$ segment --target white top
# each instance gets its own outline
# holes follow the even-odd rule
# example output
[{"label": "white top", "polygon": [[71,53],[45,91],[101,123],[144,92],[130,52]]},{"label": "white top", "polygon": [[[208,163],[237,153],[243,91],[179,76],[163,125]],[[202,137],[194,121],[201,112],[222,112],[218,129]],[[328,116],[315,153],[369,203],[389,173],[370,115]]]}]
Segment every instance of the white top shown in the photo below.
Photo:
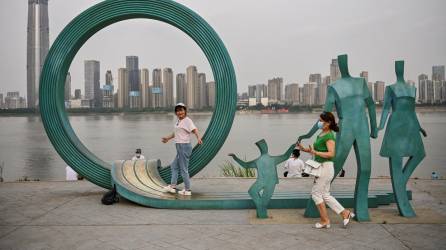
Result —
[{"label": "white top", "polygon": [[135,160],[144,160],[145,159],[144,155],[140,155],[140,156],[138,159],[136,156],[136,155],[132,157],[133,162]]},{"label": "white top", "polygon": [[284,168],[285,171],[288,171],[288,173],[287,177],[302,177],[302,173],[304,168],[304,162],[298,158],[291,158],[286,161]]},{"label": "white top", "polygon": [[70,166],[66,166],[66,180],[69,181],[76,181],[78,180],[77,175],[77,174]]},{"label": "white top", "polygon": [[188,117],[185,117],[185,118],[181,120],[177,120],[174,131],[174,139],[175,143],[190,143],[190,136],[191,132],[195,129],[197,129],[195,125],[192,120]]}]

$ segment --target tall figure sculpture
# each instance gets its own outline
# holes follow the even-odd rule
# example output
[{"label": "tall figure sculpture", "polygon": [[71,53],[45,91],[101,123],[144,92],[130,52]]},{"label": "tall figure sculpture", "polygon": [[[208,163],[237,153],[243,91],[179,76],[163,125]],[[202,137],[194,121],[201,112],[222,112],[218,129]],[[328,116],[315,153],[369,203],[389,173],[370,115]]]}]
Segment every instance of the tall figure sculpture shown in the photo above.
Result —
[{"label": "tall figure sculpture", "polygon": [[[416,88],[407,84],[404,79],[404,61],[395,61],[395,70],[397,78],[397,82],[386,87],[385,92],[384,105],[380,123],[379,130],[383,129],[389,114],[390,108],[393,108],[387,125],[380,152],[381,156],[389,158],[389,165],[394,193],[400,215],[407,217],[414,217],[415,213],[409,201],[407,194],[406,187],[408,180],[415,169],[425,156],[425,152],[423,143],[420,132],[427,137],[425,130],[421,127],[416,115],[415,108]],[[403,169],[403,157],[409,157],[409,158]]]},{"label": "tall figure sculpture", "polygon": [[259,149],[261,155],[257,159],[247,162],[243,161],[233,154],[229,154],[242,168],[253,168],[257,169],[257,180],[250,188],[248,192],[256,206],[257,218],[268,218],[267,211],[267,207],[275,189],[275,185],[279,183],[276,166],[289,158],[295,146],[293,143],[284,154],[279,156],[270,156],[268,153],[268,147],[266,141],[263,139],[255,143]]},{"label": "tall figure sculpture", "polygon": [[[351,148],[353,145],[357,163],[357,176],[354,199],[354,208],[358,221],[369,221],[368,204],[368,189],[371,170],[371,154],[370,137],[377,138],[377,130],[375,105],[364,78],[351,77],[349,73],[347,61],[347,55],[339,55],[338,60],[341,76],[341,78],[328,86],[324,110],[330,113],[335,105],[339,121],[340,130],[337,134],[336,142],[336,155],[334,160],[335,176],[341,171]],[[310,131],[305,135],[299,137],[299,140],[310,138],[318,129],[317,122]],[[369,119],[367,118],[366,109],[368,107]],[[370,120],[370,128],[367,121]]]}]

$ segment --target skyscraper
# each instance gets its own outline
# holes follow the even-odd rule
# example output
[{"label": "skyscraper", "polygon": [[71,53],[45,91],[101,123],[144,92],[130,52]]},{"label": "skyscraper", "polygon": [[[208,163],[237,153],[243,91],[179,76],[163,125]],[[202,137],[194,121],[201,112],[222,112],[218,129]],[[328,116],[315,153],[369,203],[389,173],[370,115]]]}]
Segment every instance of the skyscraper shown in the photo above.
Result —
[{"label": "skyscraper", "polygon": [[317,84],[321,84],[322,82],[322,78],[320,73],[316,73],[314,74],[310,74],[309,77],[309,82],[313,82]]},{"label": "skyscraper", "polygon": [[129,87],[129,91],[139,91],[140,80],[139,71],[139,61],[137,56],[126,56],[126,67]]},{"label": "skyscraper", "polygon": [[75,93],[74,91],[75,94],[74,99],[81,99],[82,98],[81,93],[81,89],[75,89]]},{"label": "skyscraper", "polygon": [[299,102],[299,85],[296,83],[292,83],[294,84],[289,84],[285,86],[285,101],[290,104],[298,104]]},{"label": "skyscraper", "polygon": [[127,72],[126,68],[119,68],[118,71],[118,108],[128,108],[129,106],[129,87],[127,81],[128,75],[127,77]]},{"label": "skyscraper", "polygon": [[316,93],[316,104],[320,105],[324,105],[325,103],[327,92],[328,85],[326,84],[320,83],[322,84],[317,84]]},{"label": "skyscraper", "polygon": [[425,74],[420,74],[418,77],[418,101],[421,103],[426,103],[427,101],[427,86],[428,76]]},{"label": "skyscraper", "polygon": [[199,73],[198,76],[198,85],[199,89],[197,89],[198,98],[196,98],[197,103],[199,103],[198,106],[200,109],[207,105],[206,79],[206,77],[205,73]]},{"label": "skyscraper", "polygon": [[140,102],[141,98],[140,93],[140,78],[139,65],[139,61],[137,56],[126,56],[127,81],[129,86],[129,107],[132,108],[139,108],[140,106]]},{"label": "skyscraper", "polygon": [[186,76],[184,73],[180,73],[176,75],[176,102],[179,103],[187,103],[187,91]]},{"label": "skyscraper", "polygon": [[99,61],[91,60],[88,60],[84,61],[84,67],[85,91],[84,98],[91,101],[91,106],[94,107],[101,107],[101,103],[100,80],[100,63]]},{"label": "skyscraper", "polygon": [[174,106],[173,89],[173,72],[171,68],[164,68],[163,71],[163,91],[164,107],[172,107]]},{"label": "skyscraper", "polygon": [[340,78],[340,71],[337,59],[332,59],[332,63],[330,65],[330,81],[333,82],[334,82]]},{"label": "skyscraper", "polygon": [[0,92],[0,109],[3,109],[4,105],[3,93],[2,95]]},{"label": "skyscraper", "polygon": [[107,70],[106,72],[105,79],[105,84],[108,85],[113,85],[113,78],[111,70]]},{"label": "skyscraper", "polygon": [[283,94],[283,78],[279,77],[275,78],[268,80],[268,96],[269,102],[278,102],[282,100]]},{"label": "skyscraper", "polygon": [[186,105],[190,108],[192,109],[197,108],[197,103],[195,103],[196,97],[195,98],[196,93],[196,89],[200,87],[195,86],[198,85],[198,75],[196,66],[190,65],[192,66],[187,67],[186,72],[187,93],[187,98]]},{"label": "skyscraper", "polygon": [[374,87],[374,98],[375,102],[383,102],[384,100],[385,83],[381,81],[376,81]]},{"label": "skyscraper", "polygon": [[143,108],[147,108],[152,106],[151,99],[151,93],[149,77],[149,70],[146,68],[142,68],[144,69],[141,69],[140,77],[141,83],[141,98],[142,106]]},{"label": "skyscraper", "polygon": [[106,83],[102,88],[102,107],[105,108],[114,108],[114,93],[113,78],[111,70],[107,70],[106,74],[105,75],[105,83]]},{"label": "skyscraper", "polygon": [[215,107],[215,100],[216,92],[215,87],[215,82],[211,81],[213,82],[207,82],[206,86],[207,106],[210,107]]},{"label": "skyscraper", "polygon": [[303,96],[302,94],[303,99],[302,103],[305,105],[312,105],[316,104],[316,94],[315,89],[316,91],[316,85],[313,83],[305,83],[303,89]]},{"label": "skyscraper", "polygon": [[152,85],[153,83],[152,90],[152,107],[157,108],[163,107],[163,95],[162,90],[163,92],[162,79],[162,73],[161,69],[157,68],[153,70],[152,77]]},{"label": "skyscraper", "polygon": [[443,65],[439,65],[437,66],[433,66],[432,69],[432,81],[444,81],[445,79],[445,66]]},{"label": "skyscraper", "polygon": [[368,76],[368,71],[363,71],[360,73],[360,77],[363,77],[368,84],[368,79],[369,81]]},{"label": "skyscraper", "polygon": [[71,77],[70,72],[68,72],[66,77],[65,86],[64,97],[65,95],[65,101],[69,101],[71,98]]},{"label": "skyscraper", "polygon": [[251,98],[255,98],[256,96],[256,85],[249,85],[248,88],[248,97]]},{"label": "skyscraper", "polygon": [[48,10],[48,0],[28,0],[28,16],[27,39],[27,92],[28,108],[34,108],[38,107],[38,95],[40,75],[43,65],[49,49],[49,33]]}]

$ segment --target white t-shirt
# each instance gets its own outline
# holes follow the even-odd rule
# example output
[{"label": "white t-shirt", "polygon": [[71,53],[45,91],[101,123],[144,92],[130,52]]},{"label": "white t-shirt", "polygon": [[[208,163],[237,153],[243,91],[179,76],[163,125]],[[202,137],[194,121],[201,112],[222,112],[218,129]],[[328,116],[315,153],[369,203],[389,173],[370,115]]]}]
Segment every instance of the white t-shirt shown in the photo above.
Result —
[{"label": "white t-shirt", "polygon": [[293,158],[291,158],[286,161],[284,168],[285,171],[288,171],[288,173],[287,177],[302,177],[302,174],[304,166],[304,162],[298,158],[297,159]]},{"label": "white t-shirt", "polygon": [[185,118],[181,120],[177,120],[174,131],[174,139],[175,143],[190,143],[190,135],[193,130],[197,128],[196,127],[192,120],[188,117],[185,117]]},{"label": "white t-shirt", "polygon": [[141,154],[139,158],[136,157],[136,156],[136,155],[132,157],[133,162],[135,160],[143,160],[146,158],[142,155]]}]

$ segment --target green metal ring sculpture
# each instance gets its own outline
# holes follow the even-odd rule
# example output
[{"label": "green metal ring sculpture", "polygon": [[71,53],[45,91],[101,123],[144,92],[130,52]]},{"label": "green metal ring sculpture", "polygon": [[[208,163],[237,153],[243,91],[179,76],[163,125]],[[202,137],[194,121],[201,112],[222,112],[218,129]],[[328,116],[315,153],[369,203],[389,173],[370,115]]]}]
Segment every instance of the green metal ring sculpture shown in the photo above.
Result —
[{"label": "green metal ring sculpture", "polygon": [[[64,90],[65,78],[74,57],[83,44],[98,31],[114,23],[128,19],[143,18],[156,20],[167,23],[181,30],[191,37],[203,51],[211,66],[216,84],[216,107],[207,130],[203,137],[203,144],[194,148],[190,161],[189,171],[191,176],[195,175],[211,161],[223,144],[231,128],[234,119],[237,95],[235,74],[231,59],[223,43],[217,34],[207,22],[197,14],[181,4],[168,0],[106,0],[86,10],[69,23],[59,35],[52,46],[48,54],[41,74],[39,94],[39,104],[43,124],[53,146],[66,163],[82,176],[99,186],[110,189],[111,185],[110,164],[100,159],[87,149],[78,138],[72,128],[65,110],[64,101]],[[170,179],[170,168],[163,168],[159,173],[166,182]]]}]

